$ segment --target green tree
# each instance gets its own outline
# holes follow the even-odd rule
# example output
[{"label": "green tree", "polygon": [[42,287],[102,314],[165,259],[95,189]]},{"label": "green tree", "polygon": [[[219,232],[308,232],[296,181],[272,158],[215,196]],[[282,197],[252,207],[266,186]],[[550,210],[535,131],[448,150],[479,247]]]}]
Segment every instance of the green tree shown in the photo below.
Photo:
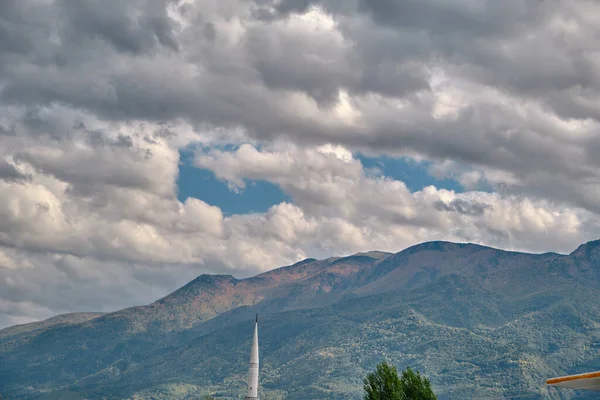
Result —
[{"label": "green tree", "polygon": [[411,400],[437,400],[437,396],[433,393],[429,379],[420,375],[418,371],[416,373],[408,366],[402,373],[401,381],[404,394],[404,399]]},{"label": "green tree", "polygon": [[384,361],[378,365],[373,373],[368,374],[364,381],[364,389],[365,393],[364,400],[400,400],[404,399],[403,394],[401,381],[400,380],[395,366],[390,366]]},{"label": "green tree", "polygon": [[368,374],[364,381],[364,400],[438,400],[431,388],[430,381],[426,378],[421,376],[419,372],[415,372],[409,367],[404,370],[401,377],[399,377],[395,366],[391,366],[384,361],[378,365],[373,373]]}]

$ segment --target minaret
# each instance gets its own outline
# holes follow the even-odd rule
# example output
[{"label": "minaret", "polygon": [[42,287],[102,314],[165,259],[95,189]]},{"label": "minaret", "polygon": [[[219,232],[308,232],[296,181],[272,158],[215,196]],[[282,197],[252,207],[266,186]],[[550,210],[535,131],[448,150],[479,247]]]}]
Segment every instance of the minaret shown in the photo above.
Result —
[{"label": "minaret", "polygon": [[255,327],[250,360],[249,372],[248,385],[248,393],[244,400],[259,400],[258,393],[258,385],[259,363],[258,338],[258,314],[256,314]]}]

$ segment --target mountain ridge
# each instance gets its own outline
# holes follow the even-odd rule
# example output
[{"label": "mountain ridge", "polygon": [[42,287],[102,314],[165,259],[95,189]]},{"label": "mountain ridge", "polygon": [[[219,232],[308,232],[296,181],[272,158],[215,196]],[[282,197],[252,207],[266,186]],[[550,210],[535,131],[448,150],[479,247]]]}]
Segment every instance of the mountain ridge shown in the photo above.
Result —
[{"label": "mountain ridge", "polygon": [[[580,245],[570,253],[566,254],[553,252],[535,253],[498,249],[492,247],[469,242],[454,242],[438,240],[421,242],[394,253],[379,251],[360,252],[347,256],[329,258],[343,259],[375,253],[385,254],[387,256],[380,259],[400,254],[405,252],[436,245],[441,244],[445,244],[456,245],[460,247],[472,246],[487,249],[496,250],[502,252],[519,254],[540,255],[556,255],[560,256],[575,255],[587,250],[590,246],[593,248],[600,248],[600,239],[589,241]],[[175,291],[150,304],[158,302],[165,298],[171,296],[178,291],[195,282],[210,277],[224,277],[231,278],[236,281],[242,281],[261,277],[272,272],[317,261],[326,261],[327,259],[320,260],[313,258],[307,258],[287,266],[282,266],[250,277],[239,279],[230,274],[202,274]],[[58,314],[57,315],[46,319],[23,324],[14,325],[0,329],[0,334],[6,330],[20,326],[35,324],[52,320],[59,317],[73,315],[97,314],[100,315],[110,314],[111,312],[76,312],[72,313]],[[134,308],[139,306],[130,306]]]},{"label": "mountain ridge", "polygon": [[[600,294],[600,258],[595,241],[585,243],[569,254],[512,252],[474,244],[437,241],[421,243],[396,253],[368,252],[321,260],[309,259],[241,280],[229,275],[201,275],[172,293],[148,305],[129,308],[64,325],[40,326],[9,337],[0,330],[0,381],[10,383],[0,390],[0,395],[45,399],[67,393],[74,398],[193,398],[209,392],[228,399],[243,391],[250,336],[247,325],[258,311],[261,318],[262,387],[270,398],[306,398],[305,386],[311,398],[360,398],[362,376],[383,358],[399,364],[416,366],[430,377],[442,399],[514,394],[525,389],[534,398],[573,398],[578,393],[560,394],[542,385],[545,377],[577,371],[577,366],[600,365],[600,359],[587,349],[600,348],[600,313],[595,300]],[[474,384],[462,382],[460,376],[470,376]]]}]

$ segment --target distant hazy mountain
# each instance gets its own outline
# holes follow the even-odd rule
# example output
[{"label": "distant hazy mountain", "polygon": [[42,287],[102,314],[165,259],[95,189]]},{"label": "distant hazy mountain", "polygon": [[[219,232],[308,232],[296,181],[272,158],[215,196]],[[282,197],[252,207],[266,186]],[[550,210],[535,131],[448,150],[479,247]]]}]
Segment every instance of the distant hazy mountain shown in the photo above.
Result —
[{"label": "distant hazy mountain", "polygon": [[108,314],[73,314],[0,331],[0,397],[10,399],[197,399],[209,392],[217,398],[241,398],[244,393],[255,311],[260,314],[261,390],[264,399],[361,399],[362,378],[384,358],[402,368],[408,364],[429,376],[440,399],[497,398],[542,399],[583,399],[586,393],[548,389],[543,382],[550,376],[600,369],[600,240],[582,245],[570,255],[514,253],[476,245],[441,242],[424,243],[395,254],[372,252],[322,260],[310,259],[240,281],[231,276],[202,275],[175,292],[147,306],[135,307]]}]

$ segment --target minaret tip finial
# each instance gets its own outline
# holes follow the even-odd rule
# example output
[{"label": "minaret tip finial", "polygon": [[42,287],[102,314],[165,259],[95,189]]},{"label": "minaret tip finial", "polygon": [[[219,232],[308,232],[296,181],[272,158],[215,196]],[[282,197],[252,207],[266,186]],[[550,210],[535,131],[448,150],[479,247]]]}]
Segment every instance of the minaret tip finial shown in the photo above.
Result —
[{"label": "minaret tip finial", "polygon": [[256,317],[255,322],[258,323],[258,313],[256,313]]}]

